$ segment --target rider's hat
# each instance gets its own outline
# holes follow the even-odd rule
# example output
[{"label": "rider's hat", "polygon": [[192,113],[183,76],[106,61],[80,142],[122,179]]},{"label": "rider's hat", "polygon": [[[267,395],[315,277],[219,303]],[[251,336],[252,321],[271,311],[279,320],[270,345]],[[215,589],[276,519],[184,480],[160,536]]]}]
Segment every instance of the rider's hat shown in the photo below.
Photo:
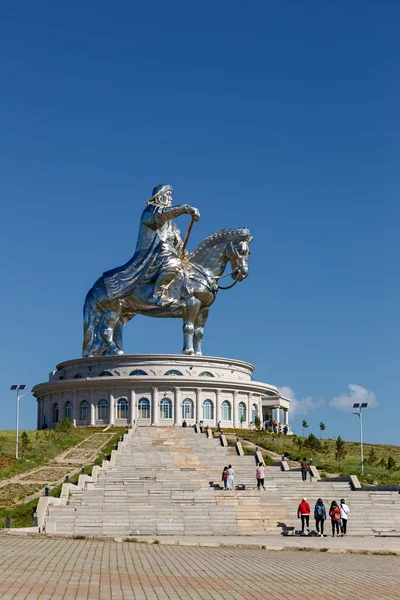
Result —
[{"label": "rider's hat", "polygon": [[161,184],[156,186],[153,188],[152,197],[146,201],[149,203],[153,202],[154,198],[161,193],[163,193],[167,191],[171,191],[172,193],[173,189],[172,186],[168,184]]}]

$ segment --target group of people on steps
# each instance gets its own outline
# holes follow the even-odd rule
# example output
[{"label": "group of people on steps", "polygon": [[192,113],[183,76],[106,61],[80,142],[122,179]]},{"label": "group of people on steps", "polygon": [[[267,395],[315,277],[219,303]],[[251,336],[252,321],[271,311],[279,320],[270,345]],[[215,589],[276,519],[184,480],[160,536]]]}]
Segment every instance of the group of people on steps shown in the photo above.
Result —
[{"label": "group of people on steps", "polygon": [[[335,500],[332,501],[328,514],[322,499],[319,497],[314,507],[314,519],[315,519],[317,535],[324,536],[324,525],[328,515],[331,520],[332,532],[332,537],[341,535],[342,536],[346,535],[347,531],[347,524],[348,516],[350,512],[349,508],[344,499],[340,499],[340,504],[339,506]],[[309,524],[311,509],[310,505],[307,501],[307,498],[303,498],[298,507],[297,515],[301,520],[302,527],[301,534],[305,536],[305,529],[310,533]]]}]

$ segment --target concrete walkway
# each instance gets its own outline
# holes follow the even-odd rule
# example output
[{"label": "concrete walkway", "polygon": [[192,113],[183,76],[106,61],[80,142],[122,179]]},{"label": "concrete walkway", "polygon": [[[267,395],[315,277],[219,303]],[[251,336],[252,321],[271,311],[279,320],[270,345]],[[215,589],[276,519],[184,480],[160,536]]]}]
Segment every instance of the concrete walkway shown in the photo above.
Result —
[{"label": "concrete walkway", "polygon": [[[242,535],[237,536],[131,536],[126,538],[116,537],[89,536],[83,536],[87,540],[111,541],[119,543],[125,541],[142,543],[148,545],[156,544],[174,546],[203,547],[221,547],[265,549],[276,551],[287,550],[305,550],[335,553],[383,553],[400,555],[400,536],[394,537],[376,536],[353,536],[349,535],[344,537],[310,537],[271,535],[249,536]],[[63,535],[39,534],[37,528],[31,528],[0,530],[0,536],[23,537],[33,537],[39,539],[76,539],[76,536],[64,534]]]},{"label": "concrete walkway", "polygon": [[278,553],[256,548],[218,548],[170,546],[94,540],[50,539],[45,537],[32,539],[8,536],[0,538],[0,599],[5,600],[191,600],[306,600],[400,600],[400,558],[396,556],[334,555],[323,552],[297,552],[286,550]]},{"label": "concrete walkway", "polygon": [[170,545],[202,546],[209,547],[249,547],[273,550],[296,549],[307,549],[319,551],[325,551],[343,553],[349,552],[366,553],[395,553],[400,556],[400,537],[365,537],[349,536],[336,538],[328,537],[311,537],[266,535],[256,536],[215,536],[211,538],[198,536],[183,537],[171,536],[149,537],[145,536],[134,538],[139,541]]}]

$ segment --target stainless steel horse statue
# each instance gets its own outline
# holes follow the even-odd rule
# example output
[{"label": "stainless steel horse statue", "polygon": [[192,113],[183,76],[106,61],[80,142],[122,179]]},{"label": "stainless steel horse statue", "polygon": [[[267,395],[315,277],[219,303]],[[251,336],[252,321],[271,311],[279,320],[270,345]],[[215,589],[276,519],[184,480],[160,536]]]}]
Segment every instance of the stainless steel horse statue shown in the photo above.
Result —
[{"label": "stainless steel horse statue", "polygon": [[172,207],[172,188],[168,184],[155,187],[142,215],[138,241],[135,254],[126,264],[103,274],[89,291],[86,297],[84,308],[84,332],[83,357],[116,354],[122,354],[122,327],[137,314],[161,318],[182,318],[184,339],[183,353],[189,355],[201,355],[201,341],[210,306],[214,303],[219,286],[219,282],[229,261],[234,281],[231,287],[248,276],[249,245],[252,239],[248,229],[223,230],[208,237],[189,256],[185,251],[187,239],[183,242],[179,230],[173,220],[182,214],[190,214],[193,220],[198,220],[200,215],[197,209],[188,205]]}]

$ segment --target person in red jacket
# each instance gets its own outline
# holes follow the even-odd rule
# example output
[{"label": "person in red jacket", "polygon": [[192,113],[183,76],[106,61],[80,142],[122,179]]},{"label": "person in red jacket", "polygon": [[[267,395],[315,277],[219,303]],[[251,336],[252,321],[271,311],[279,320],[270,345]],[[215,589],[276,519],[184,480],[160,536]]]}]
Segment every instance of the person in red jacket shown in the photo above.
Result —
[{"label": "person in red jacket", "polygon": [[329,511],[329,515],[331,519],[332,531],[332,537],[336,536],[335,535],[335,530],[337,534],[337,537],[339,537],[339,529],[341,518],[341,511],[336,501],[332,501],[331,506]]},{"label": "person in red jacket", "polygon": [[298,515],[297,513],[298,518],[301,518],[302,528],[302,535],[304,535],[304,531],[306,525],[307,528],[307,532],[309,532],[309,522],[311,510],[310,504],[307,502],[307,498],[304,497],[298,507]]}]

